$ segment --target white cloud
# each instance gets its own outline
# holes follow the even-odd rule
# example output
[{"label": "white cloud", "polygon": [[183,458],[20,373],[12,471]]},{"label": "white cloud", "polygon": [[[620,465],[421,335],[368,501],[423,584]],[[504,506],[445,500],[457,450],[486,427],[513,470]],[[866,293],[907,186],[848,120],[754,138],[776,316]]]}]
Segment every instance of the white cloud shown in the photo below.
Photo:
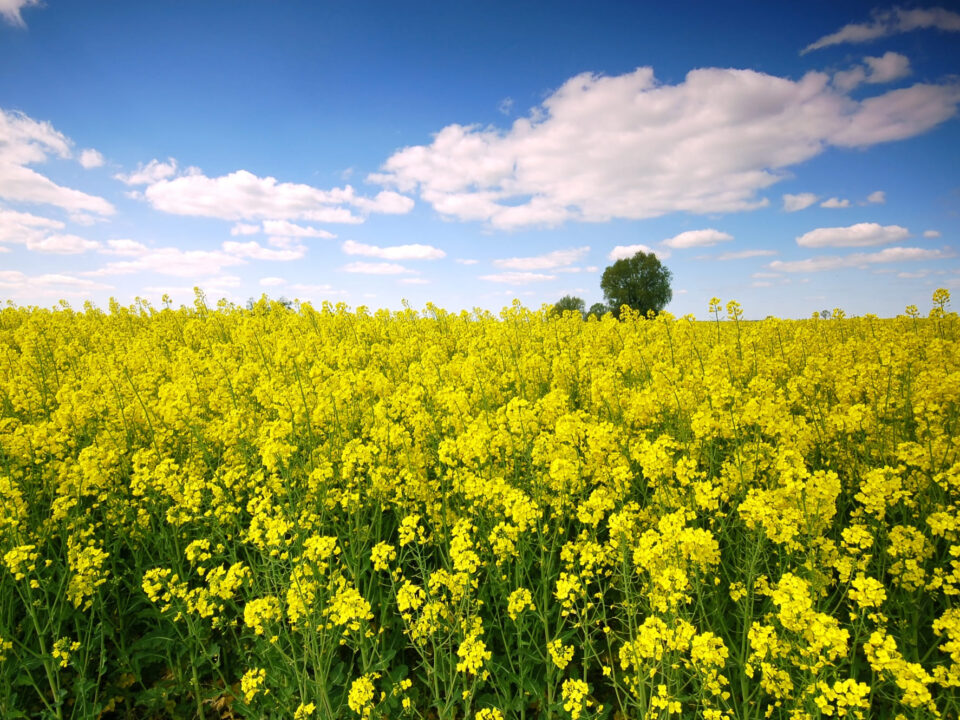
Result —
[{"label": "white cloud", "polygon": [[31,240],[39,240],[50,230],[56,230],[64,228],[63,222],[36,215],[29,213],[13,211],[0,208],[0,244],[7,243],[25,244]]},{"label": "white cloud", "polygon": [[663,260],[670,257],[670,251],[655,249],[643,244],[633,244],[624,246],[620,245],[614,247],[607,256],[609,260],[613,261],[626,258],[630,258],[638,252],[642,252],[656,255],[658,259]]},{"label": "white cloud", "polygon": [[923,237],[928,238],[937,238],[941,237],[940,231],[934,230],[927,230],[923,232]]},{"label": "white cloud", "polygon": [[101,253],[105,254],[134,257],[142,255],[149,252],[149,248],[145,245],[139,242],[128,239],[112,239],[107,241],[108,249],[101,249]]},{"label": "white cloud", "polygon": [[832,79],[832,83],[839,91],[848,92],[858,86],[866,80],[867,76],[866,69],[862,66],[858,65],[847,70],[835,72]]},{"label": "white cloud", "polygon": [[43,162],[51,156],[66,158],[71,157],[71,141],[47,122],[39,122],[20,112],[10,112],[0,109],[0,198],[20,202],[52,205],[72,212],[87,211],[109,216],[114,212],[113,206],[103,198],[58,185],[45,176],[27,166]]},{"label": "white cloud", "polygon": [[423,285],[430,284],[430,281],[423,278],[403,278],[398,280],[399,283],[410,285]]},{"label": "white cloud", "polygon": [[914,272],[901,272],[897,273],[897,278],[908,279],[918,279],[926,277],[930,272],[926,270],[921,270]]},{"label": "white cloud", "polygon": [[40,0],[0,0],[0,13],[9,24],[19,27],[25,27],[21,12],[23,8],[27,7],[40,5]]},{"label": "white cloud", "polygon": [[865,23],[852,23],[845,26],[838,31],[823,37],[804,48],[801,54],[825,47],[846,43],[862,43],[879,38],[920,29],[934,28],[944,31],[960,32],[960,14],[940,8],[920,9],[911,10],[896,8],[886,11],[874,11],[872,21]]},{"label": "white cloud", "polygon": [[867,75],[866,82],[875,84],[891,82],[912,74],[909,58],[896,52],[888,51],[881,57],[865,57],[864,62],[871,72]]},{"label": "white cloud", "polygon": [[381,191],[374,198],[356,197],[350,200],[351,204],[366,212],[386,214],[407,214],[413,209],[415,203],[411,198],[392,191]]},{"label": "white cloud", "polygon": [[584,73],[570,79],[527,116],[517,119],[508,130],[472,125],[450,125],[438,131],[429,145],[407,147],[393,154],[370,179],[407,192],[416,191],[442,215],[456,219],[485,221],[499,230],[532,225],[554,225],[570,220],[602,222],[614,218],[643,219],[680,211],[702,214],[750,210],[767,204],[757,193],[785,177],[787,169],[822,153],[830,146],[861,147],[920,134],[954,115],[960,98],[959,85],[918,85],[857,102],[830,85],[827,74],[812,72],[795,81],[754,71],[711,68],[692,70],[679,85],[660,84],[649,67],[611,78]]},{"label": "white cloud", "polygon": [[263,223],[263,232],[273,236],[305,237],[324,238],[328,239],[335,238],[336,235],[328,231],[307,226],[300,225],[284,220],[265,220]]},{"label": "white cloud", "polygon": [[777,252],[773,250],[759,249],[754,249],[752,250],[747,250],[724,253],[716,257],[716,260],[723,261],[745,259],[756,257],[772,256],[777,255]]},{"label": "white cloud", "polygon": [[499,102],[497,106],[497,110],[501,113],[505,115],[511,114],[512,108],[514,104],[514,100],[510,97],[505,97]]},{"label": "white cloud", "polygon": [[853,267],[864,267],[874,264],[938,259],[950,256],[942,251],[911,247],[894,247],[871,253],[856,253],[844,256],[822,256],[796,261],[773,261],[768,265],[772,270],[786,272],[816,272],[834,270]]},{"label": "white cloud", "polygon": [[850,207],[850,203],[849,199],[841,199],[836,197],[832,197],[820,203],[820,207],[836,209],[839,208],[846,208]]},{"label": "white cloud", "polygon": [[286,280],[282,278],[278,277],[264,277],[259,280],[259,285],[266,287],[274,287],[286,284]]},{"label": "white cloud", "polygon": [[834,86],[847,93],[864,82],[872,84],[881,84],[890,82],[910,75],[912,71],[910,65],[909,58],[901,54],[890,51],[879,57],[864,57],[863,65],[854,66],[848,70],[835,73],[832,81]]},{"label": "white cloud", "polygon": [[885,192],[880,190],[870,193],[867,197],[866,202],[870,204],[884,204],[886,200]]},{"label": "white cloud", "polygon": [[231,236],[241,236],[257,234],[261,233],[261,228],[259,224],[235,223],[230,232]]},{"label": "white cloud", "polygon": [[762,279],[773,278],[778,278],[783,277],[781,273],[763,272],[756,272],[751,275],[752,278]]},{"label": "white cloud", "polygon": [[518,257],[493,260],[493,265],[497,267],[522,271],[552,269],[570,265],[584,258],[590,249],[589,245],[583,247],[552,251],[538,256]]},{"label": "white cloud", "polygon": [[505,272],[502,273],[479,276],[481,280],[491,282],[521,285],[537,282],[547,281],[556,279],[555,275],[544,274],[529,272]]},{"label": "white cloud", "polygon": [[274,177],[259,177],[243,169],[220,177],[207,177],[199,170],[193,169],[186,174],[170,179],[159,179],[147,186],[143,194],[154,208],[172,214],[209,217],[231,220],[265,219],[270,220],[301,220],[338,223],[362,223],[363,218],[352,213],[350,206],[365,212],[396,214],[408,212],[414,206],[411,199],[391,191],[382,191],[373,198],[358,196],[350,185],[329,190],[323,190],[304,184],[279,182]]},{"label": "white cloud", "polygon": [[796,238],[797,244],[803,247],[858,247],[880,245],[899,241],[911,236],[906,228],[895,225],[882,226],[876,223],[860,223],[846,227],[837,227],[819,228],[808,232]]},{"label": "white cloud", "polygon": [[27,240],[26,245],[27,249],[36,252],[54,254],[77,254],[96,249],[100,247],[101,243],[70,234],[59,234],[47,236],[39,239]]},{"label": "white cloud", "polygon": [[769,281],[755,281],[751,283],[751,287],[758,288],[772,287],[773,283]]},{"label": "white cloud", "polygon": [[701,230],[686,231],[663,241],[662,245],[675,249],[685,249],[697,247],[709,247],[721,242],[725,242],[733,240],[733,235],[710,228]]},{"label": "white cloud", "polygon": [[351,273],[381,275],[392,275],[410,273],[416,272],[396,263],[378,262],[366,262],[360,261],[349,263],[342,268],[343,271]]},{"label": "white cloud", "polygon": [[306,247],[302,245],[296,245],[275,249],[265,248],[255,241],[242,242],[232,241],[227,241],[222,244],[223,250],[228,254],[251,259],[277,261],[290,261],[300,259],[306,255]]},{"label": "white cloud", "polygon": [[785,194],[782,196],[783,204],[783,210],[787,212],[796,212],[807,208],[814,204],[819,199],[818,196],[812,193],[801,193],[797,194]]},{"label": "white cloud", "polygon": [[100,167],[104,164],[105,161],[103,155],[97,150],[88,148],[81,151],[78,157],[78,161],[83,168],[90,169]]},{"label": "white cloud", "polygon": [[429,245],[419,244],[411,244],[383,247],[365,244],[348,240],[342,244],[342,251],[349,255],[356,255],[379,258],[389,260],[431,260],[443,258],[447,255],[443,250]]},{"label": "white cloud", "polygon": [[180,277],[203,277],[222,272],[222,268],[245,264],[245,260],[241,257],[221,251],[183,250],[173,247],[163,247],[145,252],[131,260],[114,261],[96,270],[82,273],[86,276],[93,277],[151,272]]},{"label": "white cloud", "polygon": [[465,258],[458,258],[453,261],[456,263],[464,265],[476,265],[479,261],[475,259]]},{"label": "white cloud", "polygon": [[144,166],[141,162],[134,171],[126,174],[122,173],[115,174],[114,178],[128,185],[148,185],[170,177],[176,173],[177,167],[177,161],[173,158],[170,158],[165,162],[153,159]]},{"label": "white cloud", "polygon": [[79,296],[88,298],[90,293],[94,291],[112,289],[112,286],[67,274],[43,274],[30,276],[18,271],[0,271],[0,287],[6,295],[32,297],[57,298]]}]

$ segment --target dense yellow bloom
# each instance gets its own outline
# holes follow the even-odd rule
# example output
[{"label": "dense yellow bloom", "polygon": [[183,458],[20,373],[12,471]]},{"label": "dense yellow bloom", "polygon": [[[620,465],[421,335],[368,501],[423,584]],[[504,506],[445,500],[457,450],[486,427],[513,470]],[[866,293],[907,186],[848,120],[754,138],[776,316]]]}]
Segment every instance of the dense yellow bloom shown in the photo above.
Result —
[{"label": "dense yellow bloom", "polygon": [[355,679],[352,683],[349,691],[348,700],[348,705],[350,709],[356,713],[362,718],[369,718],[373,709],[374,698],[376,692],[374,681],[380,677],[379,673],[370,673]]},{"label": "dense yellow bloom", "polygon": [[566,679],[562,686],[563,707],[570,715],[573,720],[577,720],[588,706],[592,705],[592,701],[588,699],[589,687],[586,682],[576,679]]},{"label": "dense yellow bloom", "polygon": [[281,617],[281,610],[280,601],[273,595],[248,601],[244,608],[244,621],[247,627],[251,628],[256,635],[264,635],[266,624],[278,621]]},{"label": "dense yellow bloom", "polygon": [[[712,298],[709,323],[667,314],[581,319],[511,306],[501,313],[349,309],[345,305],[205,304],[182,309],[111,305],[109,311],[7,307],[0,311],[0,583],[8,594],[0,629],[0,662],[26,677],[14,690],[0,688],[0,707],[40,708],[51,701],[49,669],[67,692],[61,710],[93,708],[82,687],[98,688],[106,714],[129,713],[138,680],[160,714],[228,713],[234,695],[233,713],[305,719],[347,711],[363,720],[444,713],[469,720],[545,714],[548,695],[564,716],[766,718],[949,716],[960,704],[960,462],[960,322],[939,292],[930,317],[911,307],[903,317],[747,321],[739,304]],[[160,657],[185,658],[193,653],[196,680],[188,664],[162,669]],[[219,675],[229,668],[250,668],[236,685]],[[511,700],[509,712],[491,707],[495,696]],[[119,631],[131,640],[115,653]]]},{"label": "dense yellow bloom", "polygon": [[533,602],[530,590],[523,588],[518,588],[510,594],[508,601],[508,614],[512,620],[516,620],[519,615],[526,609],[536,610],[536,606]]},{"label": "dense yellow bloom", "polygon": [[251,668],[241,677],[241,691],[244,696],[244,700],[249,703],[261,692],[267,693],[270,691],[265,689],[266,673],[264,669],[258,668]]},{"label": "dense yellow bloom", "polygon": [[558,638],[550,642],[547,646],[549,654],[555,666],[561,670],[565,669],[572,659],[574,652],[574,648],[563,644],[562,640]]}]

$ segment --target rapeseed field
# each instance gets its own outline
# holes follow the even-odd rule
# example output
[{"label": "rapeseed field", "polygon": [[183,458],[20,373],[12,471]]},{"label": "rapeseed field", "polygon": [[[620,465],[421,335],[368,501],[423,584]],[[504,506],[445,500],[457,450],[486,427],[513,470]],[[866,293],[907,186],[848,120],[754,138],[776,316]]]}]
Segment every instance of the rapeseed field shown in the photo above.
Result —
[{"label": "rapeseed field", "polygon": [[500,313],[394,312],[261,302],[248,309],[198,300],[192,308],[121,307],[4,308],[0,324],[0,718],[325,718],[455,720],[631,718],[956,718],[960,709],[960,321],[940,290],[928,316],[911,306],[903,316],[745,322],[738,303],[711,302],[712,322],[669,316],[584,319],[513,306]]}]

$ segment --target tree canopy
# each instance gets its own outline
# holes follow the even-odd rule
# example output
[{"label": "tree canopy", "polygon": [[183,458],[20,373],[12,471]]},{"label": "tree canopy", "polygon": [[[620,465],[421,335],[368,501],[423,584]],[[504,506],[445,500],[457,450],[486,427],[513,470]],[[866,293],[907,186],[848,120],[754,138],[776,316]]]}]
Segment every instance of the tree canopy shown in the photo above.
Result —
[{"label": "tree canopy", "polygon": [[645,315],[651,310],[658,313],[672,300],[672,290],[670,284],[672,274],[653,253],[645,253],[641,251],[631,257],[618,260],[606,268],[601,278],[601,287],[610,310],[619,318],[622,306],[627,306]]},{"label": "tree canopy", "polygon": [[553,311],[558,314],[561,314],[565,311],[571,310],[579,312],[582,316],[585,312],[585,302],[583,299],[570,295],[566,295],[559,300],[553,307]]}]

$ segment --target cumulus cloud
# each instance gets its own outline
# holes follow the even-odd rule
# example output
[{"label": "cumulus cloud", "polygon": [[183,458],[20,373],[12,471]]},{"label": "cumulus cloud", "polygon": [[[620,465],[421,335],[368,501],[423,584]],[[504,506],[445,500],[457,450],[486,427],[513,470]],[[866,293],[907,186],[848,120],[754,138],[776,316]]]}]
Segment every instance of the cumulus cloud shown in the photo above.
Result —
[{"label": "cumulus cloud", "polygon": [[773,256],[778,254],[775,250],[759,249],[749,250],[737,251],[724,253],[716,257],[716,260],[723,261],[746,259],[756,257]]},{"label": "cumulus cloud", "polygon": [[442,258],[447,255],[443,250],[429,245],[419,244],[411,244],[383,247],[360,243],[348,239],[342,246],[342,251],[349,255],[356,255],[379,258],[389,260],[433,260]]},{"label": "cumulus cloud", "polygon": [[882,226],[876,223],[860,223],[845,227],[837,227],[819,228],[808,232],[796,238],[797,244],[803,247],[858,247],[880,245],[900,241],[910,236],[909,232],[906,228],[895,225]]},{"label": "cumulus cloud", "polygon": [[230,229],[230,234],[233,236],[241,236],[257,234],[261,233],[261,227],[259,224],[237,223]]},{"label": "cumulus cloud", "polygon": [[27,249],[35,252],[53,254],[77,254],[96,249],[100,247],[101,243],[70,234],[57,234],[26,242]]},{"label": "cumulus cloud", "polygon": [[173,157],[164,162],[153,158],[147,165],[140,163],[132,173],[115,173],[114,178],[128,185],[148,185],[173,176],[177,170],[177,162]]},{"label": "cumulus cloud", "polygon": [[72,142],[49,123],[37,121],[20,112],[10,112],[0,109],[0,198],[12,201],[56,206],[71,212],[87,211],[107,216],[114,212],[113,206],[104,199],[73,189],[60,186],[28,166],[46,161],[50,157],[70,158]]},{"label": "cumulus cloud", "polygon": [[909,58],[896,52],[888,51],[881,57],[865,57],[864,62],[870,71],[865,82],[876,84],[890,82],[910,75],[911,71]]},{"label": "cumulus cloud", "polygon": [[790,273],[801,272],[814,272],[827,271],[854,267],[861,268],[876,264],[930,260],[951,257],[942,250],[927,249],[912,247],[893,247],[872,253],[856,253],[844,256],[822,256],[796,261],[773,261],[768,266],[771,270]]},{"label": "cumulus cloud", "polygon": [[262,225],[264,233],[275,236],[324,238],[329,239],[337,237],[336,235],[328,231],[312,227],[299,225],[285,220],[265,220]]},{"label": "cumulus cloud", "polygon": [[19,27],[25,27],[21,12],[23,8],[27,7],[40,5],[40,0],[0,0],[0,14],[8,24]]},{"label": "cumulus cloud", "polygon": [[0,244],[7,243],[25,244],[31,240],[40,240],[50,231],[64,228],[63,222],[24,212],[19,212],[0,208]]},{"label": "cumulus cloud", "polygon": [[864,23],[851,23],[835,32],[820,38],[803,49],[801,54],[833,45],[849,43],[863,43],[880,38],[921,29],[935,28],[942,31],[955,32],[960,31],[960,14],[942,8],[916,9],[895,8],[887,11],[874,11],[872,21]]},{"label": "cumulus cloud", "polygon": [[0,287],[6,295],[16,296],[25,295],[32,297],[60,298],[76,296],[89,297],[89,293],[100,290],[110,290],[112,286],[72,275],[64,274],[48,273],[30,276],[20,271],[0,271]]},{"label": "cumulus cloud", "polygon": [[783,204],[783,210],[787,212],[796,212],[808,208],[817,202],[818,196],[812,193],[800,193],[798,194],[785,194],[782,196]]},{"label": "cumulus cloud", "polygon": [[710,228],[701,230],[686,231],[663,241],[662,245],[675,249],[685,249],[697,247],[709,247],[721,242],[727,242],[733,240],[733,235]]},{"label": "cumulus cloud", "polygon": [[410,211],[414,204],[410,198],[385,189],[372,198],[357,195],[352,186],[324,190],[304,184],[281,182],[272,177],[259,177],[245,170],[239,170],[220,177],[208,177],[195,168],[183,175],[153,180],[142,193],[155,209],[172,214],[209,217],[231,220],[301,220],[338,223],[362,223],[363,218],[352,213],[351,207],[366,213],[402,214]]},{"label": "cumulus cloud", "polygon": [[481,280],[491,282],[517,285],[521,285],[552,280],[556,279],[556,275],[528,272],[507,272],[479,276]]},{"label": "cumulus cloud", "polygon": [[266,248],[255,241],[242,242],[232,241],[227,241],[222,244],[223,251],[229,254],[240,257],[259,260],[282,261],[290,261],[300,259],[306,255],[306,246],[294,244],[277,249]]},{"label": "cumulus cloud", "polygon": [[885,192],[879,190],[869,194],[866,199],[867,204],[884,204],[886,200]]},{"label": "cumulus cloud", "polygon": [[841,208],[848,208],[851,204],[849,199],[841,199],[837,197],[832,197],[821,203],[819,207],[836,209]]},{"label": "cumulus cloud", "polygon": [[397,263],[379,262],[369,262],[359,261],[346,264],[342,269],[345,272],[361,274],[384,275],[392,275],[412,273],[416,272]]},{"label": "cumulus cloud", "polygon": [[634,256],[638,252],[642,252],[656,255],[661,261],[670,257],[670,251],[654,249],[644,244],[633,244],[631,245],[619,245],[614,247],[608,254],[608,259],[614,261]]},{"label": "cumulus cloud", "polygon": [[590,249],[589,245],[584,247],[558,250],[536,256],[507,258],[493,260],[493,265],[497,267],[523,271],[552,269],[570,265],[584,258]]},{"label": "cumulus cloud", "polygon": [[569,220],[602,222],[613,218],[642,219],[673,212],[710,213],[750,210],[767,204],[758,193],[784,177],[788,168],[818,155],[830,146],[861,147],[917,135],[952,117],[960,100],[959,85],[918,85],[858,101],[832,87],[826,74],[811,72],[796,81],[749,70],[708,68],[692,70],[680,84],[659,84],[647,66],[621,76],[576,75],[527,115],[516,120],[509,129],[453,124],[438,131],[430,144],[408,147],[395,152],[370,179],[405,192],[416,192],[442,216],[468,221],[482,221],[498,229],[556,225]]},{"label": "cumulus cloud", "polygon": [[103,155],[97,150],[88,148],[81,151],[78,157],[78,161],[83,168],[90,169],[102,166],[105,161]]},{"label": "cumulus cloud", "polygon": [[135,257],[149,252],[149,248],[145,245],[139,242],[129,239],[112,239],[107,241],[107,247],[99,251],[104,254]]},{"label": "cumulus cloud", "polygon": [[243,264],[247,261],[242,257],[219,250],[210,251],[202,250],[184,250],[173,247],[162,247],[143,252],[133,259],[113,261],[98,269],[82,273],[84,276],[93,277],[134,274],[144,272],[150,272],[179,277],[205,277],[220,273],[224,268]]},{"label": "cumulus cloud", "polygon": [[910,75],[912,71],[909,58],[901,54],[890,51],[879,57],[863,57],[863,64],[852,67],[848,70],[835,73],[832,81],[834,86],[845,92],[850,91],[862,83],[879,84],[891,82]]}]

